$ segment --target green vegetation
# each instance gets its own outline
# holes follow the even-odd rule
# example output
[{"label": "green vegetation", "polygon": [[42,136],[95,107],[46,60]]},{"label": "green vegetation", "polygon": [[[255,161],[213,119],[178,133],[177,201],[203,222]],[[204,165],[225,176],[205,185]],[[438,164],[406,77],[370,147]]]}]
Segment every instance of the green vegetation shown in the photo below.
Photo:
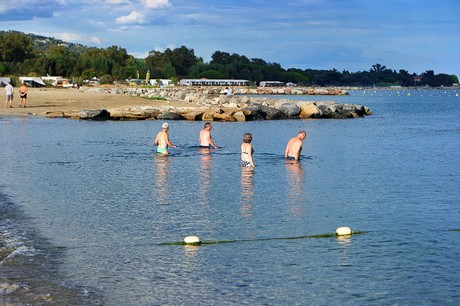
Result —
[{"label": "green vegetation", "polygon": [[142,98],[150,100],[158,100],[164,101],[168,100],[164,97],[156,96],[152,96],[154,97],[142,97]]},{"label": "green vegetation", "polygon": [[337,86],[411,86],[428,85],[433,87],[448,86],[459,82],[457,75],[435,74],[433,70],[428,70],[419,76],[412,74],[405,70],[396,71],[379,64],[373,65],[369,71],[354,72],[331,70],[317,70],[307,69],[303,70],[294,68],[284,69],[277,63],[270,63],[258,58],[249,59],[246,56],[219,51],[213,52],[210,63],[205,63],[202,58],[196,56],[193,49],[182,46],[173,50],[168,48],[164,52],[156,51],[151,51],[145,59],[137,59],[127,53],[126,49],[117,46],[113,46],[103,49],[68,43],[61,40],[13,31],[0,31],[0,76],[37,76],[50,75],[67,77],[80,82],[97,76],[102,84],[109,84],[116,81],[122,82],[126,79],[137,79],[148,74],[150,79],[157,79],[166,78],[175,80],[183,78],[209,78],[242,79],[259,82],[264,80],[290,82],[302,85]]}]

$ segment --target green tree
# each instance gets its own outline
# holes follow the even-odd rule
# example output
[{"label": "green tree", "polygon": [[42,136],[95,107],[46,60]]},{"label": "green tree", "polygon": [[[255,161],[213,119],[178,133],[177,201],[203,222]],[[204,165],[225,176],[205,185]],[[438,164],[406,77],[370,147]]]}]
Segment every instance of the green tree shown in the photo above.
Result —
[{"label": "green tree", "polygon": [[24,34],[17,32],[9,31],[11,32],[4,32],[0,33],[0,61],[5,62],[16,63],[21,62],[27,59],[35,57],[35,50],[31,38]]}]

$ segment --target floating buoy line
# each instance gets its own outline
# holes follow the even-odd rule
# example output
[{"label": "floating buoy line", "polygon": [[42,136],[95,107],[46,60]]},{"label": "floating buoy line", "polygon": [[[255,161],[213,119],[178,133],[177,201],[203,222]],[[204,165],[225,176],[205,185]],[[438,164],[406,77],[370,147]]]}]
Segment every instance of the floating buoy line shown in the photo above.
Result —
[{"label": "floating buoy line", "polygon": [[205,241],[201,241],[198,236],[189,236],[185,237],[183,241],[172,242],[164,243],[159,244],[161,245],[200,245],[221,244],[228,243],[247,242],[266,241],[287,240],[306,239],[310,238],[310,239],[342,237],[357,235],[368,233],[364,231],[353,231],[348,227],[339,227],[335,232],[324,234],[309,235],[305,236],[286,237],[264,238],[252,239],[230,240]]}]

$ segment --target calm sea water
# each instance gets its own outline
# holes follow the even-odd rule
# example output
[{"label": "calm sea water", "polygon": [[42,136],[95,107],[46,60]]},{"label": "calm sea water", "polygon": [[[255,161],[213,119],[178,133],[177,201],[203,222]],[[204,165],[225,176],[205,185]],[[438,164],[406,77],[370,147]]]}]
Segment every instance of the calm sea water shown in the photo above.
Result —
[{"label": "calm sea water", "polygon": [[[332,100],[342,103],[356,103],[369,106],[375,114],[366,118],[343,120],[292,120],[237,123],[214,123],[213,138],[221,148],[204,155],[197,147],[197,138],[203,122],[170,122],[170,139],[179,146],[166,158],[155,157],[152,141],[162,122],[158,121],[123,122],[89,122],[64,119],[0,118],[0,246],[17,250],[6,258],[0,257],[0,283],[20,283],[22,288],[10,294],[0,291],[0,302],[36,303],[49,297],[56,305],[192,305],[201,304],[296,305],[367,304],[458,305],[460,301],[460,116],[460,91],[394,91],[357,91],[346,97],[291,97],[306,100]],[[301,129],[308,133],[300,163],[286,163],[282,157],[286,142]],[[255,171],[243,171],[239,166],[239,148],[244,132],[253,133]],[[278,239],[331,233],[342,225],[365,233],[346,238],[320,238]],[[181,241],[187,235],[198,235],[203,241],[230,242],[189,247],[166,244]]]}]

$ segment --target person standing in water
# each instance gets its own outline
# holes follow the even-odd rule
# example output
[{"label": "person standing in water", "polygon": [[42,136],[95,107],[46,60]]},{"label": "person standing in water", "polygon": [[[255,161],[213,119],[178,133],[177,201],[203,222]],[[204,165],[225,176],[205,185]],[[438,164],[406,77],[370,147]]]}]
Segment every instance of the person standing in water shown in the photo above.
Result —
[{"label": "person standing in water", "polygon": [[254,151],[252,144],[251,145],[252,139],[252,134],[250,133],[245,133],[244,135],[243,142],[241,145],[241,166],[251,168],[255,167],[253,159],[253,155]]},{"label": "person standing in water", "polygon": [[300,131],[297,136],[292,138],[289,140],[285,150],[284,157],[288,160],[294,160],[298,161],[300,159],[300,155],[302,148],[303,141],[306,137],[306,135],[307,135],[305,131]]},{"label": "person standing in water", "polygon": [[157,151],[156,149],[157,154],[160,154],[164,156],[169,154],[168,149],[169,146],[175,148],[176,148],[176,146],[170,142],[169,137],[168,130],[169,132],[169,124],[167,123],[163,123],[162,125],[162,129],[157,135],[154,142],[157,147]]},{"label": "person standing in water", "polygon": [[200,148],[211,148],[211,146],[215,149],[219,148],[215,145],[215,144],[211,136],[211,133],[212,125],[209,121],[204,124],[204,128],[200,131],[199,140],[200,144]]}]

